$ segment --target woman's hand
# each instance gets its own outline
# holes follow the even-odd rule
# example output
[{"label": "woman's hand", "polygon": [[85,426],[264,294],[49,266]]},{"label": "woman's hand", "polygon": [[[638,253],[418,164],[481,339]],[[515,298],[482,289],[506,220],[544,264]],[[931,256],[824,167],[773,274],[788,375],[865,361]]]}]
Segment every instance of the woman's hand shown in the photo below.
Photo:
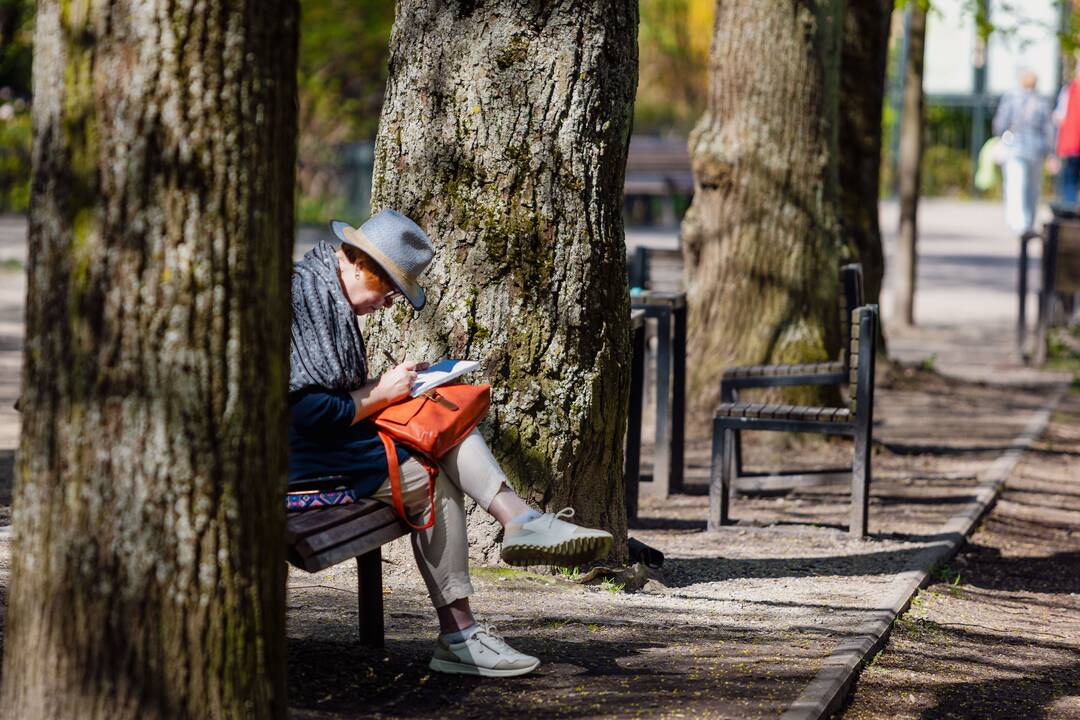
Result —
[{"label": "woman's hand", "polygon": [[408,395],[416,379],[421,363],[406,361],[394,367],[382,375],[376,384],[375,391],[379,398],[390,404],[394,403]]},{"label": "woman's hand", "polygon": [[356,406],[356,413],[353,422],[357,422],[408,396],[419,371],[426,370],[430,363],[407,361],[393,367],[376,380],[372,380],[350,393]]}]

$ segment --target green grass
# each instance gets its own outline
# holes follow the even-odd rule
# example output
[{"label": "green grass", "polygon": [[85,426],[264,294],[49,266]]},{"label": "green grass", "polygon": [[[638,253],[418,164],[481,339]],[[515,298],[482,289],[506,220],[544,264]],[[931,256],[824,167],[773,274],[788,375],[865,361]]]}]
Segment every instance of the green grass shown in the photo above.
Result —
[{"label": "green grass", "polygon": [[577,581],[581,575],[580,568],[575,566],[571,568],[558,568],[559,575],[564,578],[573,581]]},{"label": "green grass", "polygon": [[22,261],[16,258],[8,258],[0,260],[0,272],[21,272],[25,269]]},{"label": "green grass", "polygon": [[607,592],[616,593],[622,592],[625,588],[625,584],[616,582],[613,578],[606,578],[601,581],[600,587]]}]

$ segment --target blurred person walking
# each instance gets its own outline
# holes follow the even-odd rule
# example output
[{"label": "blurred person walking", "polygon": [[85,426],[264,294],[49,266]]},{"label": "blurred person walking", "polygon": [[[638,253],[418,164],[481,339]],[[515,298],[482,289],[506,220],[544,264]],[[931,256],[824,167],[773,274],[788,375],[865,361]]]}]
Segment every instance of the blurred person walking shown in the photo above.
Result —
[{"label": "blurred person walking", "polygon": [[[1054,134],[1051,105],[1037,93],[1037,77],[1033,72],[1023,71],[1019,77],[1019,89],[1004,95],[993,120],[993,133],[1001,137],[1006,222],[1016,234],[1026,236],[1034,233],[1034,224],[1040,189],[1042,165],[1045,157],[1052,151]],[[1069,103],[1074,111],[1080,113],[1080,98],[1074,103]],[[1075,154],[1080,155],[1080,147]]]}]

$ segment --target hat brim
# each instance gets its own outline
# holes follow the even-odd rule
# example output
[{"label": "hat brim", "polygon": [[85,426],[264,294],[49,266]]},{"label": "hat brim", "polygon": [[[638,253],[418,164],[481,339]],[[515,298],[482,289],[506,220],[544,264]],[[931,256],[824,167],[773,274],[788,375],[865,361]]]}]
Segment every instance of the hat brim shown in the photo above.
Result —
[{"label": "hat brim", "polygon": [[363,231],[339,220],[332,220],[329,225],[333,233],[341,242],[356,247],[372,258],[387,275],[393,284],[416,310],[421,310],[426,304],[426,294],[423,288],[416,282],[407,276],[396,263],[387,256],[367,238]]}]

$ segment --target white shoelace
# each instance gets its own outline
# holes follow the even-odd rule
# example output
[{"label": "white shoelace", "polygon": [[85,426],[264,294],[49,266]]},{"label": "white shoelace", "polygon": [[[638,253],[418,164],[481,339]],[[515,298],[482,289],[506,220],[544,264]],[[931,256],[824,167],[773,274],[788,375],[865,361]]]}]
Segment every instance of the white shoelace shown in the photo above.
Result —
[{"label": "white shoelace", "polygon": [[571,507],[566,507],[556,513],[552,514],[547,514],[548,520],[547,526],[550,527],[557,520],[567,519],[572,518],[575,514],[575,510]]},{"label": "white shoelace", "polygon": [[[473,635],[477,640],[496,652],[501,655],[516,654],[518,653],[506,643],[505,639],[497,632],[494,626],[482,623],[477,623],[478,627],[476,631]],[[481,633],[491,640],[487,643],[480,637]]]}]

